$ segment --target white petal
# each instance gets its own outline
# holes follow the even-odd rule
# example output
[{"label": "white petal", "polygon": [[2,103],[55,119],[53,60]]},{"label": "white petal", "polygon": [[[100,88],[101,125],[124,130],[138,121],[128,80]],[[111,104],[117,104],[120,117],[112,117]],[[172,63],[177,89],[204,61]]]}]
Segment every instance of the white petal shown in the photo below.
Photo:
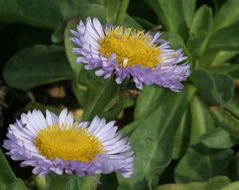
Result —
[{"label": "white petal", "polygon": [[59,125],[60,125],[64,124],[66,120],[67,114],[67,109],[66,108],[62,110],[59,116],[59,123],[58,121]]},{"label": "white petal", "polygon": [[95,29],[100,36],[101,37],[105,37],[104,32],[102,26],[100,22],[97,18],[93,18],[93,24]]}]

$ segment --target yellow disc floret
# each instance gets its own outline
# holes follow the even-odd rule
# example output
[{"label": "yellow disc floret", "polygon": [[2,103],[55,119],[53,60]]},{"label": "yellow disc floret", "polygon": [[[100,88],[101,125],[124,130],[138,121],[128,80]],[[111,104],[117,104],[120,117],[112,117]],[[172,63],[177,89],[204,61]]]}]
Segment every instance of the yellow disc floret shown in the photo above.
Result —
[{"label": "yellow disc floret", "polygon": [[149,43],[153,40],[149,35],[145,35],[142,31],[133,30],[129,28],[118,27],[107,34],[105,38],[99,39],[100,48],[99,49],[103,56],[107,58],[111,57],[111,55],[115,52],[118,63],[118,66],[122,68],[139,65],[143,68],[148,67],[155,69],[161,62],[160,58],[161,50],[153,44]]},{"label": "yellow disc floret", "polygon": [[99,141],[97,137],[92,134],[89,134],[87,127],[82,129],[77,129],[77,126],[75,125],[71,127],[66,125],[61,126],[57,125],[52,125],[40,131],[35,141],[35,144],[38,149],[40,153],[48,159],[53,160],[57,158],[68,161],[77,161],[86,163],[90,163],[94,160],[96,156],[104,153],[105,152],[103,144]]}]

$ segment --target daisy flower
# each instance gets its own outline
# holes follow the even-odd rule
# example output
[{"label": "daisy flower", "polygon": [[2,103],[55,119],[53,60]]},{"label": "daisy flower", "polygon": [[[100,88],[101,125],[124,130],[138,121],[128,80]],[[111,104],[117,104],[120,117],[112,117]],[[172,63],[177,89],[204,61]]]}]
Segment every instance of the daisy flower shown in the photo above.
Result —
[{"label": "daisy flower", "polygon": [[33,166],[33,174],[38,174],[41,178],[50,172],[54,172],[60,175],[64,173],[67,174],[75,174],[79,176],[83,176],[88,175],[92,176],[96,174],[116,172],[127,178],[133,174],[133,163],[134,159],[132,149],[128,142],[127,138],[122,138],[121,132],[117,132],[117,126],[115,126],[115,121],[108,122],[107,124],[105,119],[101,119],[96,116],[91,123],[88,122],[74,123],[72,114],[68,113],[65,108],[58,117],[53,112],[46,111],[46,117],[40,110],[34,110],[31,112],[21,114],[21,118],[14,123],[10,125],[7,135],[8,139],[4,141],[3,147],[8,150],[7,154],[14,160],[21,160],[21,166]]},{"label": "daisy flower", "polygon": [[81,20],[77,27],[77,31],[70,30],[74,36],[71,40],[76,47],[72,51],[80,56],[77,59],[77,63],[81,63],[85,64],[85,69],[91,70],[96,69],[96,76],[103,76],[105,79],[110,77],[111,75],[115,75],[116,81],[120,85],[124,79],[128,79],[132,78],[137,88],[142,90],[143,84],[148,85],[154,84],[168,88],[174,91],[180,91],[183,87],[180,81],[185,81],[190,74],[190,66],[186,63],[180,63],[186,59],[181,50],[174,50],[169,46],[169,42],[159,39],[160,33],[158,32],[153,35],[134,29],[121,26],[113,26],[108,24],[103,26],[97,18],[87,18],[85,25]]}]

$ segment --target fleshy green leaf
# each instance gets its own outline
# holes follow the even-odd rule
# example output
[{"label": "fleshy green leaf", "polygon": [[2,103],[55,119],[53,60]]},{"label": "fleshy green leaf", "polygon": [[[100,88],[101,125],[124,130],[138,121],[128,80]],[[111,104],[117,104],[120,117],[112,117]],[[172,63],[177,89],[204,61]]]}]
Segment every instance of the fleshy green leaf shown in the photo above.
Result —
[{"label": "fleshy green leaf", "polygon": [[205,182],[192,182],[184,184],[168,184],[160,186],[155,190],[223,190],[221,189],[230,183],[230,180],[226,177],[218,176],[220,177],[215,177],[210,179],[209,181]]},{"label": "fleshy green leaf", "polygon": [[11,169],[11,168],[8,163],[4,155],[3,154],[2,150],[0,148],[0,166],[1,170],[0,175],[0,189],[3,190],[27,190],[27,189],[21,180],[16,178],[16,177]]},{"label": "fleshy green leaf", "polygon": [[218,52],[218,53],[211,64],[213,66],[218,65],[222,65],[222,67],[225,63],[227,61],[236,55],[239,54],[239,51],[222,51]]},{"label": "fleshy green leaf", "polygon": [[178,159],[182,157],[182,156],[186,151],[188,147],[190,134],[190,119],[189,115],[188,110],[186,110],[183,115],[179,125],[176,133],[174,145],[173,150],[173,159]]},{"label": "fleshy green leaf", "polygon": [[208,180],[212,177],[220,175],[228,175],[227,170],[228,165],[231,158],[232,158],[233,152],[233,151],[229,149],[225,150],[218,151],[207,148],[200,144],[191,147],[180,161],[177,166],[175,170],[175,179],[177,183],[183,183],[193,181],[203,181]]},{"label": "fleshy green leaf", "polygon": [[197,86],[198,92],[204,100],[213,105],[223,105],[233,98],[234,90],[235,86],[233,81],[229,76],[221,74],[211,73],[210,73],[205,70],[194,70],[192,74],[192,79],[196,86]]},{"label": "fleshy green leaf", "polygon": [[196,6],[196,0],[179,0],[181,1],[182,11],[182,12],[184,16],[184,18],[188,27],[190,28],[192,20]]},{"label": "fleshy green leaf", "polygon": [[[86,120],[90,121],[93,117],[97,115],[102,117],[106,117],[107,119],[111,119],[115,118],[120,111],[124,103],[120,102],[119,102],[119,106],[117,103],[117,105],[115,104],[119,101],[114,102],[111,101],[120,96],[118,96],[119,91],[120,93],[121,85],[116,84],[115,80],[113,77],[105,81],[105,85],[103,86],[99,86],[91,85],[89,88],[89,94],[86,101],[88,102],[88,103],[85,108],[83,119]],[[118,109],[109,111],[111,108],[115,107],[120,109]]]},{"label": "fleshy green leaf", "polygon": [[[77,0],[72,0],[73,2],[62,1],[61,3],[61,7],[64,17],[69,19],[78,18],[82,19],[83,21],[87,20],[85,19],[90,16],[91,18],[95,17],[99,19],[102,23],[106,23],[107,20],[106,19],[105,14],[101,14],[104,13],[105,13],[106,10],[103,3],[96,2],[92,1],[88,1],[80,2]],[[141,29],[141,26],[130,16],[126,14],[123,25],[126,26],[130,27],[134,27],[138,29]]]},{"label": "fleshy green leaf", "polygon": [[60,113],[60,110],[56,108],[51,106],[47,106],[39,103],[29,103],[25,106],[24,110],[25,112],[35,110],[33,109],[37,109],[44,113],[46,112],[46,109],[56,114],[57,115],[61,114]]},{"label": "fleshy green leaf", "polygon": [[239,119],[232,115],[231,113],[220,107],[218,107],[214,106],[210,108],[210,112],[211,112],[218,126],[223,128],[225,130],[229,132],[230,134],[231,135],[236,138],[239,139]]},{"label": "fleshy green leaf", "polygon": [[79,74],[84,65],[82,64],[76,63],[76,60],[79,55],[77,55],[74,53],[73,52],[73,48],[75,48],[75,47],[71,41],[70,38],[74,37],[73,36],[71,33],[71,30],[77,31],[77,29],[76,28],[79,22],[78,20],[72,20],[70,21],[69,21],[65,29],[64,41],[66,54],[67,57],[71,67],[75,75],[75,79],[77,80]]},{"label": "fleshy green leaf", "polygon": [[239,26],[236,22],[236,24],[231,25],[221,29],[212,34],[210,38],[209,39],[207,49],[211,49],[219,51],[220,50],[230,50],[230,51],[234,50],[238,51],[239,47],[239,34],[238,36],[239,30]]},{"label": "fleshy green leaf", "polygon": [[195,14],[192,21],[191,26],[189,33],[190,33],[190,37],[188,41],[188,46],[191,51],[193,55],[199,57],[200,54],[204,51],[207,44],[208,39],[212,24],[213,19],[212,16],[212,12],[210,8],[205,5],[199,8]]},{"label": "fleshy green leaf", "polygon": [[175,33],[171,32],[163,32],[161,37],[162,39],[167,41],[170,42],[170,46],[174,49],[180,49],[182,48],[186,56],[187,55],[189,58],[189,62],[190,60],[190,56],[191,58],[190,52],[184,42],[184,41],[181,36]]},{"label": "fleshy green leaf", "polygon": [[229,103],[225,105],[225,108],[228,110],[234,115],[238,118],[239,118],[239,99],[237,99],[236,97],[233,99],[229,102],[227,102]]},{"label": "fleshy green leaf", "polygon": [[230,184],[223,188],[221,189],[224,190],[238,190],[239,188],[239,182],[234,182]]},{"label": "fleshy green leaf", "polygon": [[[161,95],[155,94],[155,98],[159,97],[158,102],[157,100],[155,109],[150,112],[145,112],[145,115],[138,121],[141,121],[137,127],[130,136],[129,140],[135,152],[135,168],[134,177],[128,180],[126,179],[121,179],[120,182],[127,181],[133,185],[137,190],[144,190],[148,188],[146,187],[153,188],[157,183],[159,174],[164,170],[171,160],[176,130],[183,114],[190,100],[195,92],[195,88],[189,85],[183,92],[179,93],[175,93],[165,89],[163,92],[159,91]],[[153,92],[155,87],[152,87]]]},{"label": "fleshy green leaf", "polygon": [[38,1],[18,0],[1,0],[0,3],[0,22],[5,23],[22,22],[33,26],[51,28],[49,29],[54,29],[61,22],[62,18],[61,12],[58,8],[55,0],[42,0]]},{"label": "fleshy green leaf", "polygon": [[40,85],[58,81],[63,80],[72,79],[72,72],[67,61],[66,57],[64,53],[64,48],[60,46],[48,46],[38,45],[31,48],[26,48],[21,50],[14,55],[6,64],[3,72],[3,76],[8,85],[15,88],[23,90],[28,90],[32,88]]},{"label": "fleshy green leaf", "polygon": [[124,181],[118,186],[117,190],[134,190],[134,189],[131,184],[125,181]]},{"label": "fleshy green leaf", "polygon": [[5,190],[27,190],[27,189],[23,182],[21,182],[23,181],[19,179],[17,180],[13,183],[5,188],[7,189]]},{"label": "fleshy green leaf", "polygon": [[[46,190],[50,190],[54,189],[61,190],[83,190],[95,190],[97,186],[97,184],[94,178],[90,176],[81,177],[74,175],[58,175],[54,173],[49,173],[46,178]],[[99,175],[95,178],[99,179]]]},{"label": "fleshy green leaf", "polygon": [[203,34],[205,34],[204,35],[210,31],[212,22],[212,11],[208,6],[204,5],[205,6],[202,6],[198,9],[193,18],[192,23],[190,29],[190,34],[195,36],[199,36]]},{"label": "fleshy green leaf", "polygon": [[0,178],[0,183],[3,184],[10,185],[8,184],[14,183],[17,179],[10,167],[1,149],[0,150],[0,163],[1,167]]},{"label": "fleshy green leaf", "polygon": [[208,68],[208,71],[212,72],[216,72],[217,73],[229,75],[233,78],[237,79],[239,76],[237,73],[239,73],[239,65],[237,64],[231,64],[223,63],[223,64],[216,66],[212,66]]},{"label": "fleshy green leaf", "polygon": [[204,145],[210,148],[217,149],[223,149],[230,148],[234,146],[239,144],[239,140],[236,139],[231,136],[230,135],[229,133],[224,130],[220,128],[216,128],[203,135],[203,136],[201,140]]},{"label": "fleshy green leaf", "polygon": [[163,91],[163,88],[159,88],[158,86],[145,86],[143,90],[140,92],[140,96],[137,98],[136,105],[134,113],[134,117],[136,121],[137,120],[147,115],[153,111],[153,110],[157,108],[157,102],[158,102],[161,95]]},{"label": "fleshy green leaf", "polygon": [[115,23],[117,14],[118,12],[120,1],[116,0],[106,0],[104,1],[105,3],[104,2],[105,11],[106,19],[107,23]]},{"label": "fleshy green leaf", "polygon": [[190,144],[198,144],[201,140],[202,135],[204,134],[215,127],[215,125],[211,116],[206,105],[205,104],[199,97],[195,96],[192,100],[190,106],[191,112],[191,127]]},{"label": "fleshy green leaf", "polygon": [[239,4],[239,0],[227,0],[220,8],[218,12],[217,11],[215,15],[214,26],[214,30],[217,30],[227,26],[231,24],[237,20],[239,16],[239,8],[238,10]]},{"label": "fleshy green leaf", "polygon": [[185,20],[183,14],[182,6],[180,1],[178,0],[166,0],[168,1],[162,0],[148,0],[148,1],[152,8],[158,16],[162,22],[165,26],[168,31],[177,33],[186,38],[187,34],[187,28]]}]

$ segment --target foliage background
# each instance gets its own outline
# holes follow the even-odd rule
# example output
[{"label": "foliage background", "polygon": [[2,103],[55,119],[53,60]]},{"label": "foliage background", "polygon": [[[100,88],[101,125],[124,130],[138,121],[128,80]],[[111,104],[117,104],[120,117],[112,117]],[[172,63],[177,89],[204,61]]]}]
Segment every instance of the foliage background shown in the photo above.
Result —
[{"label": "foliage background", "polygon": [[[239,139],[239,102],[238,98],[239,74],[239,19],[239,0],[121,0],[0,0],[0,59],[1,65],[0,108],[0,144],[4,140],[8,125],[22,112],[36,108],[43,110],[47,108],[57,113],[61,108],[66,107],[75,112],[75,119],[90,119],[96,114],[105,117],[109,120],[117,118],[117,122],[125,136],[128,136],[135,152],[135,174],[133,178],[126,179],[114,174],[104,175],[100,177],[102,184],[98,185],[91,179],[86,178],[82,180],[75,178],[67,179],[67,176],[62,176],[62,181],[69,180],[61,188],[86,190],[90,189],[105,190],[185,190],[189,189],[200,190],[239,190],[239,155],[238,151]],[[69,30],[75,28],[80,19],[84,19],[89,16],[97,17],[104,23],[108,22],[136,28],[154,32],[159,30],[163,33],[162,38],[169,41],[174,49],[182,48],[187,56],[192,68],[192,74],[183,91],[179,93],[174,92],[154,86],[145,86],[143,90],[139,92],[129,85],[120,88],[109,80],[103,80],[75,63],[76,56],[72,52],[73,46],[69,40],[71,36]],[[19,163],[5,159],[1,152],[0,161],[0,189],[13,189],[20,190],[26,188],[23,183],[30,189],[51,189],[60,181],[49,174],[46,180],[46,187],[44,182],[31,174],[31,168],[19,168]]]}]

